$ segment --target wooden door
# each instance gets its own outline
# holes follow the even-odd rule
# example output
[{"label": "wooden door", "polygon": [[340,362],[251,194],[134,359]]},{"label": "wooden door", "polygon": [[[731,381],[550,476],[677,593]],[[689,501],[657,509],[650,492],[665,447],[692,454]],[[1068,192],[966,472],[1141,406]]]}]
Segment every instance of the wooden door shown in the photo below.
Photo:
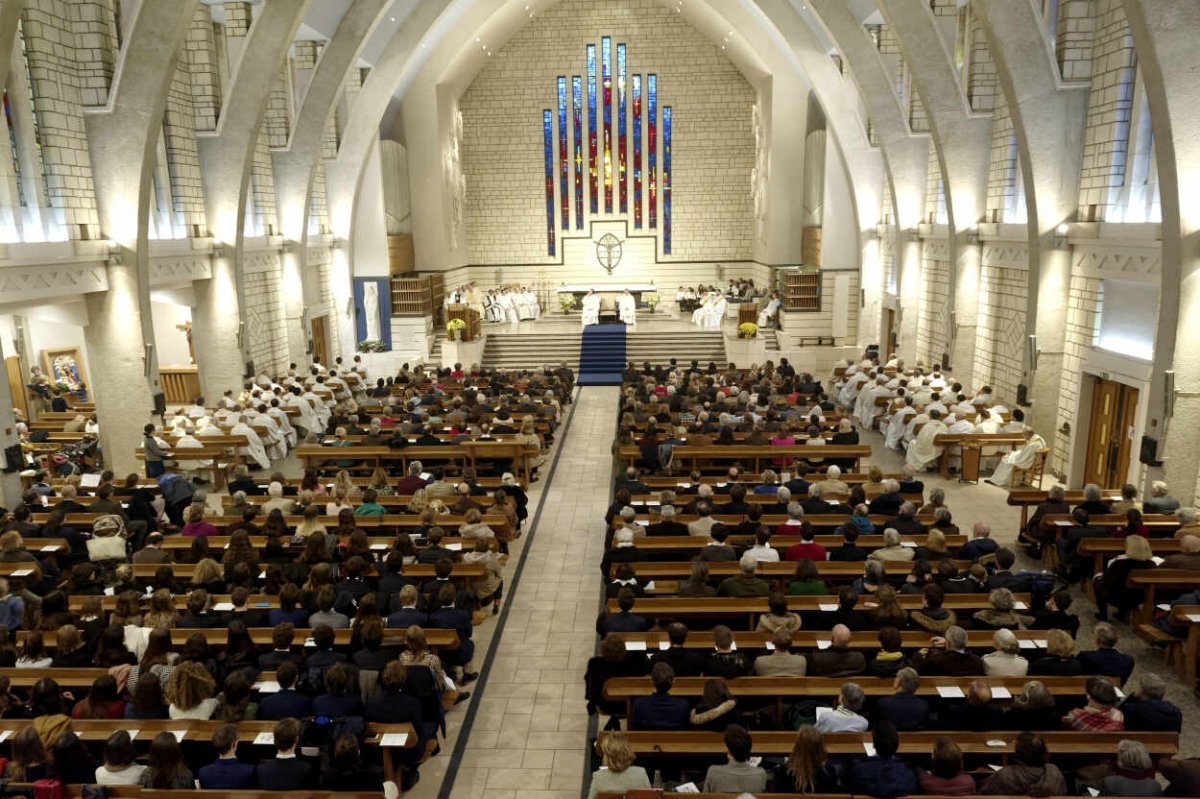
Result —
[{"label": "wooden door", "polygon": [[888,356],[896,352],[897,344],[895,337],[895,311],[891,309],[884,309],[883,332],[883,336],[881,342],[881,360],[886,360]]},{"label": "wooden door", "polygon": [[310,324],[312,344],[312,355],[314,359],[327,366],[330,362],[328,356],[327,316],[320,316],[310,320]]},{"label": "wooden door", "polygon": [[1132,442],[1129,433],[1134,424],[1139,390],[1113,381],[1095,378],[1091,411],[1088,426],[1088,438],[1087,457],[1084,474],[1084,483],[1094,483],[1104,488],[1117,488],[1125,482],[1131,460]]},{"label": "wooden door", "polygon": [[27,420],[29,417],[26,390],[24,386],[23,373],[20,363],[20,358],[16,355],[5,357],[5,368],[8,376],[12,407],[20,410]]}]

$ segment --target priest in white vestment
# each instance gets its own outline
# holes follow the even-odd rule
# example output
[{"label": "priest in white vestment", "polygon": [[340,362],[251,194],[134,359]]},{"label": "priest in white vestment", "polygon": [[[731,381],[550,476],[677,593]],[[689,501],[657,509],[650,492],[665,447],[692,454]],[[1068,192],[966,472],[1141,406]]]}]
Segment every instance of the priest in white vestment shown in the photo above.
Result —
[{"label": "priest in white vestment", "polygon": [[1040,435],[1033,433],[1024,446],[1017,450],[1011,452],[1002,457],[993,474],[986,482],[1001,487],[1011,487],[1012,475],[1015,468],[1027,469],[1032,467],[1036,461],[1039,452],[1046,447],[1046,443]]},{"label": "priest in white vestment", "polygon": [[272,399],[272,405],[266,412],[269,417],[274,420],[279,429],[283,432],[286,442],[286,446],[290,449],[296,445],[297,438],[297,434],[287,414],[278,403],[279,399]]},{"label": "priest in white vestment", "polygon": [[916,416],[916,411],[911,405],[911,398],[906,397],[904,406],[893,412],[888,423],[885,438],[885,446],[890,449],[895,450],[899,449],[911,417]]},{"label": "priest in white vestment", "polygon": [[249,456],[263,469],[269,469],[271,463],[259,434],[249,425],[247,417],[241,416],[230,432],[232,436],[243,436],[247,438],[248,444],[245,448],[238,450],[241,454]]},{"label": "priest in white vestment", "polygon": [[933,443],[937,436],[943,434],[947,431],[947,425],[940,419],[941,414],[935,411],[930,414],[930,421],[926,422],[909,447],[906,456],[906,464],[920,471],[924,471],[939,459],[944,448]]},{"label": "priest in white vestment", "polygon": [[318,433],[322,432],[322,427],[308,400],[302,394],[294,393],[288,393],[283,402],[284,406],[298,409],[298,414],[295,418],[294,426],[300,428],[305,434]]},{"label": "priest in white vestment", "polygon": [[194,460],[182,460],[183,450],[204,448],[204,444],[190,433],[187,432],[177,440],[171,448],[177,457],[178,469],[190,477],[195,477],[196,472],[211,468],[213,464],[212,459]]},{"label": "priest in white vestment", "polygon": [[781,301],[778,292],[773,292],[771,298],[765,307],[759,312],[757,324],[761,328],[765,327],[771,319],[777,315],[781,305]]},{"label": "priest in white vestment", "polygon": [[274,460],[279,460],[287,456],[287,445],[286,438],[273,419],[264,412],[254,411],[247,411],[247,417],[251,426],[265,428],[266,433],[260,435],[263,444],[269,459]]},{"label": "priest in white vestment", "polygon": [[582,327],[599,324],[599,316],[601,301],[600,296],[596,294],[594,289],[588,292],[581,301],[582,317]]},{"label": "priest in white vestment", "polygon": [[710,313],[714,301],[714,295],[708,293],[700,302],[699,306],[692,312],[692,323],[697,326],[704,327],[706,315]]},{"label": "priest in white vestment", "polygon": [[621,322],[627,325],[636,327],[636,301],[628,289],[624,289],[617,299],[617,306]]}]

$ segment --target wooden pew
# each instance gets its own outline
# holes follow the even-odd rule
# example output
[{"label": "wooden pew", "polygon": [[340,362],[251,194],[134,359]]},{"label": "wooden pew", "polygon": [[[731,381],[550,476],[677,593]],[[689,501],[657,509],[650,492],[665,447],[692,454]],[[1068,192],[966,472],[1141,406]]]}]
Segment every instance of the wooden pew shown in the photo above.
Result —
[{"label": "wooden pew", "polygon": [[[674,562],[629,562],[639,580],[686,580],[691,576],[692,565],[690,561]],[[848,582],[863,576],[865,564],[858,562],[823,561],[815,564],[821,579],[831,582]],[[781,561],[777,562],[759,562],[756,568],[756,576],[769,580],[773,580],[784,585],[795,575],[796,562]],[[713,581],[740,574],[740,564],[736,562],[708,562],[709,578]],[[902,578],[912,572],[912,563],[900,561],[883,561],[885,571],[889,576]],[[970,561],[955,561],[961,572],[970,566]],[[612,563],[610,577],[614,576],[621,563]],[[409,574],[410,567],[406,567],[405,573]]]},{"label": "wooden pew", "polygon": [[[682,468],[697,469],[702,462],[735,460],[754,464],[751,471],[760,472],[763,461],[771,463],[780,458],[790,459],[821,458],[826,460],[853,461],[855,472],[861,460],[870,456],[872,447],[865,445],[825,445],[817,448],[802,445],[784,446],[763,445],[759,446],[734,445],[692,446],[683,445],[673,448],[673,458]],[[617,455],[628,464],[636,463],[641,457],[641,450],[635,446],[621,446]]]},{"label": "wooden pew", "polygon": [[[223,647],[227,643],[228,631],[225,627],[213,628],[174,628],[170,630],[172,645],[179,648],[192,636],[197,633],[203,634],[210,647]],[[455,630],[429,627],[425,629],[428,644],[432,650],[458,648],[459,640]],[[48,670],[26,669],[0,669],[0,675],[9,676],[16,687],[21,680],[31,680],[31,672],[47,671],[52,676],[68,670],[53,668]],[[256,646],[271,647],[274,628],[270,627],[246,628]],[[406,639],[406,630],[397,628],[386,628],[384,632],[384,646],[403,645]],[[334,630],[335,647],[345,647],[350,645],[354,631],[348,628]],[[296,627],[294,631],[296,647],[312,637],[312,629]],[[56,648],[56,636],[44,632],[44,645],[51,650]],[[30,631],[18,631],[17,636],[18,646],[28,637]],[[91,677],[103,676],[104,669],[79,669],[79,671],[98,672]],[[37,680],[32,678],[30,685]]]},{"label": "wooden pew", "polygon": [[[635,538],[635,544],[639,550],[656,553],[671,552],[698,553],[711,541],[707,536],[692,536],[646,536]],[[785,535],[777,533],[771,536],[769,544],[773,548],[785,552],[791,546],[801,542],[799,535]],[[817,534],[813,540],[828,550],[839,546],[845,541],[841,535]],[[883,535],[868,535],[859,537],[857,545],[865,549],[877,549],[884,546]],[[952,535],[946,537],[948,548],[953,551],[963,546],[968,539],[966,535]],[[905,546],[917,547],[925,544],[927,539],[925,535],[901,536]],[[734,546],[751,546],[755,541],[749,536],[732,535],[726,542]]]},{"label": "wooden pew", "polygon": [[[364,530],[392,530],[403,531],[407,528],[417,528],[422,524],[420,516],[415,514],[387,514],[380,516],[360,516],[355,518],[356,526]],[[93,513],[73,513],[66,516],[65,523],[80,530],[90,530],[93,522],[103,514]],[[241,515],[233,516],[206,516],[205,520],[220,529],[235,530],[242,524]],[[437,517],[437,525],[447,532],[456,530],[465,522],[462,515],[448,514]],[[481,520],[496,532],[508,532],[507,523],[504,516],[487,514]],[[319,516],[316,520],[331,530],[337,526],[337,516]],[[284,522],[292,529],[304,520],[300,515],[287,515]],[[34,513],[32,519],[35,523],[43,524],[48,520],[49,514]],[[190,538],[168,536],[167,541],[183,539],[190,542]],[[214,544],[218,537],[212,536],[209,544]]]},{"label": "wooden pew", "polygon": [[948,479],[951,460],[956,451],[961,459],[961,480],[978,483],[980,475],[980,464],[983,447],[1008,447],[1013,448],[1024,446],[1028,440],[1028,434],[998,433],[965,433],[963,434],[942,434],[934,437],[934,445],[944,447],[939,460],[939,475]]},{"label": "wooden pew", "polygon": [[[704,598],[656,597],[636,599],[632,613],[648,619],[667,618],[683,618],[687,619],[745,617],[747,628],[752,629],[757,616],[769,610],[767,598],[732,598],[722,597]],[[943,607],[953,610],[978,610],[991,607],[988,594],[947,594]],[[789,610],[813,612],[838,604],[836,595],[818,596],[791,596],[787,598]],[[897,598],[901,607],[907,611],[923,607],[922,595],[899,594]],[[1017,609],[1027,609],[1030,601],[1029,594],[1016,594]],[[611,599],[605,604],[609,613],[618,613],[617,599]]]},{"label": "wooden pew", "polygon": [[1200,571],[1175,569],[1148,569],[1130,571],[1127,582],[1129,587],[1143,589],[1143,599],[1139,614],[1138,621],[1142,623],[1148,623],[1152,620],[1156,604],[1155,594],[1158,589],[1171,589],[1186,591],[1200,586]]},{"label": "wooden pew", "polygon": [[[649,654],[669,647],[669,640],[666,631],[639,633],[609,633],[625,642],[629,651],[640,651],[643,644]],[[765,654],[774,649],[771,633],[752,631],[734,631],[733,636],[738,650],[750,650]],[[803,629],[792,634],[792,648],[813,650],[822,648],[830,642],[830,631]],[[1022,649],[1034,654],[1046,648],[1046,630],[1015,630]],[[928,646],[933,634],[920,630],[900,631],[902,649],[912,651]],[[993,632],[986,630],[967,630],[968,649],[985,652],[994,650]],[[715,647],[713,632],[709,631],[690,631],[684,645],[687,650],[710,651]],[[878,638],[871,632],[856,633],[849,644],[850,649],[867,652],[874,652],[880,649]]]}]

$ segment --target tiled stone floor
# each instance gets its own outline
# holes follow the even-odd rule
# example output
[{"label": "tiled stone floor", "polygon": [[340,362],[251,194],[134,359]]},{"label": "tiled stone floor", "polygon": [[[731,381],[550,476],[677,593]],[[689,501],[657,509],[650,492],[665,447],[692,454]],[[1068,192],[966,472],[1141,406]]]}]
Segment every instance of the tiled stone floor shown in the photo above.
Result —
[{"label": "tiled stone floor", "polygon": [[[440,754],[422,767],[422,781],[407,797],[431,799],[443,794],[444,782],[453,770],[452,799],[577,799],[584,785],[588,719],[584,710],[582,675],[596,644],[594,629],[600,586],[598,567],[602,552],[601,519],[608,503],[614,469],[611,451],[619,393],[617,388],[587,387],[578,394],[569,428],[556,445],[560,451],[556,465],[530,491],[531,514],[546,493],[537,525],[516,544],[506,578],[508,592],[519,557],[525,560],[518,587],[506,596],[507,613],[493,662],[483,662],[498,626],[496,617],[475,629],[477,652],[475,666],[486,672],[468,703],[449,713],[447,737]],[[991,523],[996,539],[1007,545],[1015,540],[1020,513],[1006,504],[1006,491],[986,484],[972,485],[943,480],[935,474],[925,476],[926,489],[944,487],[957,525],[967,530],[977,519]],[[1138,658],[1132,684],[1145,669],[1167,677],[1170,699],[1184,708],[1185,724],[1181,747],[1183,756],[1200,756],[1200,734],[1193,720],[1200,718],[1200,707],[1191,690],[1183,687],[1158,653],[1140,642],[1123,624],[1121,648]],[[872,461],[887,471],[899,471],[904,456],[884,449],[879,435],[866,432],[863,440],[873,446]],[[1076,590],[1075,610],[1084,622],[1078,641],[1088,649],[1095,607]],[[454,769],[454,753],[470,705],[474,711],[461,759]]]}]

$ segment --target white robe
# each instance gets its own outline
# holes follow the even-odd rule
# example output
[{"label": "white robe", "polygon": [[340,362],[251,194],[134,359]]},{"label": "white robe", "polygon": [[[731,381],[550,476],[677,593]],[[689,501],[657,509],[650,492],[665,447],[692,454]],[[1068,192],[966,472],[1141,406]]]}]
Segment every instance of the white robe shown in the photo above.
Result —
[{"label": "white robe", "polygon": [[593,294],[589,294],[584,297],[581,303],[582,313],[582,327],[599,324],[600,299],[599,295]]},{"label": "white robe", "polygon": [[263,469],[269,469],[271,464],[260,436],[249,424],[240,422],[231,429],[231,435],[247,437],[248,445],[244,448],[239,450],[240,454],[247,455],[251,458]]},{"label": "white robe", "polygon": [[692,312],[692,323],[702,327],[705,325],[705,317],[711,312],[712,308],[711,298],[706,297],[696,309]]},{"label": "white robe", "polygon": [[912,442],[918,434],[916,430],[917,425],[928,423],[931,420],[927,413],[920,412],[910,418],[905,430],[902,440],[906,443]]},{"label": "white robe", "polygon": [[935,437],[946,432],[947,426],[940,420],[931,420],[925,424],[907,451],[906,458],[906,464],[912,466],[922,472],[941,456],[944,447],[934,445]]},{"label": "white robe", "polygon": [[297,438],[296,432],[287,414],[282,408],[276,407],[272,407],[267,411],[267,415],[274,420],[277,426],[283,433],[285,437],[287,447],[291,448],[295,446]]},{"label": "white robe", "polygon": [[618,309],[621,321],[625,324],[631,326],[636,326],[636,303],[632,295],[623,292],[618,298]]},{"label": "white robe", "polygon": [[1001,487],[1010,487],[1014,468],[1026,469],[1031,467],[1036,460],[1038,452],[1046,446],[1044,439],[1035,432],[1024,446],[1005,455],[1000,461],[988,482]]},{"label": "white robe", "polygon": [[[178,468],[185,473],[190,473],[201,470],[211,468],[212,464],[212,460],[184,460],[180,459],[178,462]],[[181,450],[195,448],[203,448],[204,444],[190,434],[185,434],[176,441],[173,450],[178,457]]]},{"label": "white robe", "polygon": [[259,435],[270,460],[278,460],[287,456],[287,441],[285,435],[272,418],[266,414],[255,413],[249,416],[251,425],[267,428],[265,436]]},{"label": "white robe", "polygon": [[894,412],[888,424],[885,440],[886,447],[893,450],[898,449],[906,431],[908,421],[911,417],[916,415],[916,411],[910,406],[906,406]]},{"label": "white robe", "polygon": [[287,406],[297,408],[299,412],[296,424],[307,432],[318,433],[322,430],[322,426],[314,412],[312,406],[303,396],[291,394],[283,401]]},{"label": "white robe", "polygon": [[757,323],[759,327],[764,327],[768,324],[769,320],[777,314],[781,303],[778,298],[772,298],[759,314]]}]

